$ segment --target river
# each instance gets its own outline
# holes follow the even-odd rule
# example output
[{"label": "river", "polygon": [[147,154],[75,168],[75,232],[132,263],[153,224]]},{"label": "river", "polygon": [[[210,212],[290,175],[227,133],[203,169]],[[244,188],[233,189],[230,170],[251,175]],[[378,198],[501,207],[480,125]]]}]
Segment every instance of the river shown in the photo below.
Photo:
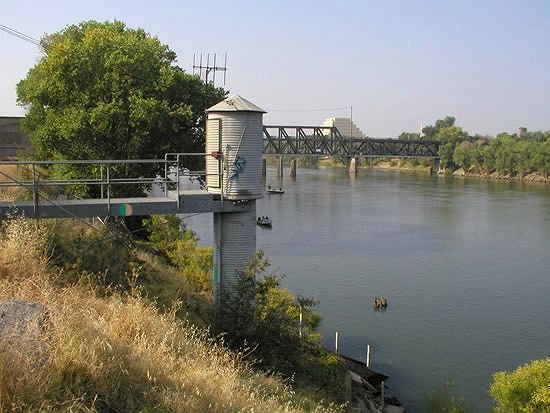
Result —
[{"label": "river", "polygon": [[[435,176],[419,173],[361,170],[355,178],[338,169],[299,169],[297,179],[284,178],[285,195],[267,195],[258,202],[257,214],[273,218],[273,229],[257,228],[258,248],[263,249],[279,272],[287,275],[283,284],[292,291],[321,300],[317,309],[324,318],[320,329],[326,347],[334,348],[334,333],[340,332],[340,352],[364,360],[366,343],[372,347],[372,368],[389,375],[390,393],[397,396],[411,412],[421,411],[425,395],[451,382],[453,394],[464,397],[474,413],[488,411],[491,404],[488,389],[493,373],[500,370],[512,370],[528,361],[550,355],[550,185]],[[212,244],[212,216],[208,214],[186,218],[189,227],[197,232],[203,245]],[[390,307],[383,313],[372,311],[372,301],[379,294],[388,297]],[[267,184],[279,187],[272,170],[268,170]]]}]

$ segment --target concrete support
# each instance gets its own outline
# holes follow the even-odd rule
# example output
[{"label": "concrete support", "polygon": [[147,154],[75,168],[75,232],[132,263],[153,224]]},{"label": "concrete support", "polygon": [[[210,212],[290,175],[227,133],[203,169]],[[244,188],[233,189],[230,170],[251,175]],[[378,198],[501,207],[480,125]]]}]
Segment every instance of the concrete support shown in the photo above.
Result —
[{"label": "concrete support", "polygon": [[353,157],[350,162],[349,171],[350,174],[357,174],[358,171],[359,159],[358,157]]},{"label": "concrete support", "polygon": [[262,176],[264,179],[267,175],[267,160],[268,159],[264,158],[262,160]]},{"label": "concrete support", "polygon": [[295,178],[296,176],[296,159],[292,159],[290,165],[290,177]]},{"label": "concrete support", "polygon": [[436,159],[433,159],[431,167],[431,171],[430,171],[432,174],[441,172],[440,171],[440,159],[438,158],[434,158]]},{"label": "concrete support", "polygon": [[276,169],[276,177],[278,178],[282,178],[283,176],[283,158],[284,157],[280,156],[277,158]]}]

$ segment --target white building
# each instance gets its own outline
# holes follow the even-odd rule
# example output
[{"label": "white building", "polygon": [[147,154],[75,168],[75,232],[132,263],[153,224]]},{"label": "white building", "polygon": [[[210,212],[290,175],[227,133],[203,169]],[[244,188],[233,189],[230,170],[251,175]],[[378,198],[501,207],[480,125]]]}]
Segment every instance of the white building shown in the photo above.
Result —
[{"label": "white building", "polygon": [[[331,117],[333,118],[328,118],[323,122],[322,126],[336,127],[342,136],[348,137],[359,138],[365,138],[366,136],[364,132],[356,126],[354,122],[350,118],[336,117]],[[323,132],[328,135],[329,131]]]}]

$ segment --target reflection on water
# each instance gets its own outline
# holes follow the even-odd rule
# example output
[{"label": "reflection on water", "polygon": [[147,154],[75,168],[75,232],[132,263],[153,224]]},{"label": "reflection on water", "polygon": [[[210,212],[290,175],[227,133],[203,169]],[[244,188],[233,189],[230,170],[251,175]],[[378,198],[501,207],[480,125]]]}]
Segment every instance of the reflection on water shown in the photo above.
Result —
[{"label": "reflection on water", "polygon": [[[321,330],[329,347],[333,346],[334,331],[340,331],[340,351],[357,358],[364,358],[366,343],[371,345],[373,367],[390,375],[389,385],[394,393],[414,412],[420,408],[424,395],[446,382],[454,382],[453,392],[466,398],[475,411],[487,411],[490,403],[487,393],[492,374],[498,370],[510,370],[530,360],[550,355],[550,300],[546,299],[550,281],[550,185],[439,177],[426,174],[362,171],[355,179],[342,170],[298,170],[298,178],[278,183],[270,170],[266,185],[285,188],[285,195],[267,195],[258,202],[258,215],[267,215],[273,219],[272,230],[257,229],[258,247],[266,251],[274,267],[287,274],[286,285],[294,291],[321,300],[319,310],[323,317]],[[189,226],[197,231],[204,245],[212,242],[212,218],[207,214],[188,219]],[[390,302],[386,312],[376,312],[371,308],[374,298],[384,295]]]}]

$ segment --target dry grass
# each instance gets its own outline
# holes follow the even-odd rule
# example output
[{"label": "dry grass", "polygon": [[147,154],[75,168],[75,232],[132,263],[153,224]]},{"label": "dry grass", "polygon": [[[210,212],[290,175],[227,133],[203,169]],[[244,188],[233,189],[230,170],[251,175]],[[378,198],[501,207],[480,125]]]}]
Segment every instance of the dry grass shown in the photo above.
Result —
[{"label": "dry grass", "polygon": [[[5,201],[24,200],[29,198],[29,191],[21,187],[9,186],[2,186],[0,189],[0,202]],[[21,179],[23,176],[23,171],[16,165],[0,165],[0,172],[1,172],[15,179]],[[5,176],[0,173],[0,182],[4,183],[13,182]]]},{"label": "dry grass", "polygon": [[335,411],[333,407],[311,406],[311,402],[299,399],[290,388],[276,378],[255,372],[243,363],[239,354],[228,352],[220,343],[208,338],[205,331],[177,318],[175,309],[163,314],[150,302],[136,294],[123,295],[113,294],[101,299],[91,287],[81,284],[56,288],[55,278],[59,276],[51,267],[45,254],[47,237],[31,221],[17,220],[3,226],[0,243],[0,300],[21,300],[43,304],[49,310],[49,321],[43,344],[47,350],[46,362],[34,359],[27,353],[7,347],[0,351],[0,412],[15,411],[79,411],[83,412],[108,411],[224,412]]}]

